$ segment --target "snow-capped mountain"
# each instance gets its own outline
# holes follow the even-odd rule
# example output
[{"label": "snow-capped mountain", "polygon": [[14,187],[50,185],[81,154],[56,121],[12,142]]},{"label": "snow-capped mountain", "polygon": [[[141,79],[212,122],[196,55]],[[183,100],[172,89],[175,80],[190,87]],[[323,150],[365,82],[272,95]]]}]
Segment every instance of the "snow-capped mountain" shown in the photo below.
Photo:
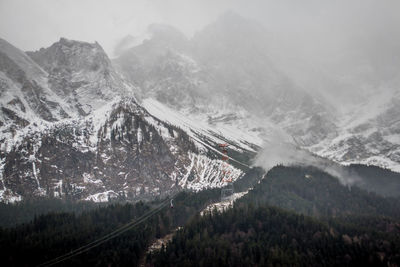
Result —
[{"label": "snow-capped mountain", "polygon": [[[247,20],[235,14],[228,13],[198,33],[192,39],[178,38],[181,42],[177,44],[177,30],[172,31],[170,27],[161,34],[162,27],[142,44],[127,49],[114,63],[124,76],[142,88],[142,98],[154,98],[172,108],[181,111],[188,116],[195,116],[199,114],[206,114],[211,121],[215,119],[259,121],[259,125],[250,124],[252,129],[259,128],[259,133],[263,134],[262,128],[268,132],[271,124],[283,129],[293,135],[300,137],[310,145],[326,138],[331,132],[335,132],[335,114],[332,114],[333,108],[322,98],[311,95],[294,84],[287,75],[275,66],[268,52],[270,36],[266,30],[256,22]],[[172,37],[167,38],[170,33]]]},{"label": "snow-capped mountain", "polygon": [[108,57],[102,48],[98,43],[91,44],[83,42],[73,41],[62,38],[48,48],[33,52],[27,53],[32,59],[48,73],[48,84],[52,91],[68,105],[71,116],[79,115],[84,116],[90,114],[95,110],[112,100],[116,97],[129,95],[132,91],[132,87],[126,84],[114,70]]},{"label": "snow-capped mountain", "polygon": [[[2,124],[0,124],[2,141],[0,169],[1,187],[1,200],[6,201],[14,201],[24,197],[43,196],[66,197],[102,201],[117,197],[133,199],[149,198],[170,193],[185,188],[196,190],[206,187],[218,187],[224,185],[221,178],[224,167],[217,150],[217,143],[226,141],[210,133],[206,136],[177,127],[152,115],[136,101],[132,94],[138,89],[124,80],[114,69],[100,45],[62,39],[48,48],[33,52],[25,53],[2,40],[0,67]],[[242,174],[241,170],[228,166],[232,180],[236,180]]]},{"label": "snow-capped mountain", "polygon": [[386,92],[380,92],[372,95],[366,100],[355,107],[349,112],[341,117],[342,121],[337,134],[332,138],[328,138],[320,143],[310,147],[310,150],[322,156],[344,163],[359,163],[376,165],[391,169],[400,173],[400,120],[399,122],[400,111],[399,107],[400,101],[400,93],[399,89],[387,89]]},{"label": "snow-capped mountain", "polygon": [[[189,39],[169,27],[157,27],[157,32],[150,31],[150,38],[141,44],[128,48],[113,62],[125,77],[142,88],[141,98],[155,99],[187,117],[196,118],[209,127],[216,127],[212,122],[217,120],[220,125],[235,125],[242,131],[259,137],[258,146],[264,141],[268,142],[291,141],[294,145],[341,163],[357,163],[372,164],[390,168],[399,172],[399,127],[397,119],[399,82],[377,81],[373,76],[374,68],[368,64],[366,59],[355,62],[361,64],[351,71],[347,69],[337,75],[327,74],[322,70],[313,70],[314,79],[313,86],[337,87],[337,95],[332,95],[330,90],[307,88],[310,84],[301,82],[282,62],[291,63],[298,68],[306,68],[306,63],[290,61],[286,58],[280,59],[282,51],[276,51],[277,43],[273,36],[257,22],[245,19],[233,13],[227,13]],[[359,86],[358,94],[345,93],[348,88],[355,88]],[[276,141],[277,134],[283,136]]]},{"label": "snow-capped mountain", "polygon": [[[351,82],[342,87],[346,78],[336,78],[338,90],[345,91],[346,86],[361,86],[362,95],[354,101],[347,99],[345,110],[336,106],[342,99],[316,93],[298,80],[276,58],[274,39],[263,26],[231,13],[227,13],[189,39],[173,27],[153,24],[149,29],[149,38],[138,45],[134,37],[124,39],[123,45],[118,46],[118,58],[111,61],[98,43],[91,44],[62,38],[51,46],[35,52],[24,52],[0,39],[0,181],[0,196],[3,201],[11,201],[30,196],[51,196],[104,201],[115,197],[135,199],[149,198],[185,188],[197,190],[206,187],[220,187],[223,167],[217,147],[217,143],[228,142],[232,152],[248,158],[269,142],[287,142],[337,162],[373,164],[400,171],[399,80],[395,78],[384,83],[372,82],[367,86],[360,82],[372,68],[360,68],[368,72],[350,78]],[[240,169],[229,166],[233,181],[243,175]],[[239,166],[244,162],[232,160],[232,165]]]}]

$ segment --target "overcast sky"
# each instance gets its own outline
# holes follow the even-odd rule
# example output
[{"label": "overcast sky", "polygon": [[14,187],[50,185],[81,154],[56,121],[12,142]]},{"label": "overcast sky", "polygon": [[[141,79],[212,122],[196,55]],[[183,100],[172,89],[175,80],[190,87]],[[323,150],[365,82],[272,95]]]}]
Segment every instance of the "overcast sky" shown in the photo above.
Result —
[{"label": "overcast sky", "polygon": [[341,42],[346,42],[348,35],[359,35],[368,39],[370,34],[380,33],[384,35],[376,38],[389,38],[385,35],[392,35],[400,33],[400,1],[396,0],[219,0],[68,0],[0,0],[0,37],[5,39],[24,50],[32,50],[48,46],[62,37],[92,42],[97,40],[110,54],[117,40],[129,34],[138,35],[144,32],[148,24],[155,23],[165,23],[174,25],[190,36],[225,11],[232,10],[248,18],[254,18],[260,21],[272,32],[278,32],[283,36],[290,38],[306,39],[321,38],[315,36],[324,36],[323,40],[329,40],[334,50]]}]

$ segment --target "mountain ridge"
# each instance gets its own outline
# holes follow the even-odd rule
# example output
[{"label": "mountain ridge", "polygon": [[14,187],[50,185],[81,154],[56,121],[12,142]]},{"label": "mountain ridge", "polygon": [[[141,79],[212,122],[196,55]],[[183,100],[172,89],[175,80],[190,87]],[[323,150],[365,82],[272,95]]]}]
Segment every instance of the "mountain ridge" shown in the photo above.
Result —
[{"label": "mountain ridge", "polygon": [[[1,197],[3,201],[14,201],[25,197],[44,196],[105,201],[111,198],[126,198],[130,199],[151,198],[185,188],[196,190],[206,187],[223,187],[220,177],[224,163],[215,156],[211,159],[206,155],[209,148],[194,140],[182,130],[166,123],[149,114],[137,101],[133,94],[134,87],[125,82],[114,69],[105,53],[99,45],[61,39],[49,48],[29,53],[44,69],[43,81],[49,81],[45,88],[61,98],[68,108],[69,114],[64,118],[54,121],[47,121],[39,118],[21,126],[16,135],[8,141],[8,146],[2,149],[1,176]],[[242,175],[242,171],[229,165],[233,181]],[[90,112],[81,113],[75,104],[86,104],[92,105]],[[60,81],[66,81],[65,92],[58,92]],[[98,93],[98,90],[105,90],[110,96]],[[38,66],[35,62],[29,61],[34,66]],[[216,146],[215,139],[211,144]],[[99,63],[98,58],[104,58]],[[73,85],[77,80],[79,85]]]},{"label": "mountain ridge", "polygon": [[[5,41],[0,41],[0,109],[2,197],[9,193],[10,199],[18,199],[25,191],[32,195],[55,194],[59,197],[75,190],[76,197],[104,200],[131,192],[134,196],[159,194],[158,190],[168,191],[167,187],[199,189],[224,186],[218,180],[222,166],[217,149],[217,143],[230,143],[232,152],[245,158],[252,157],[264,147],[268,151],[268,144],[285,144],[305,150],[342,164],[360,163],[377,165],[399,171],[400,153],[400,141],[397,137],[400,127],[397,120],[399,94],[396,89],[390,90],[378,101],[370,100],[344,115],[320,96],[305,91],[278,66],[268,52],[263,50],[269,41],[268,32],[256,23],[240,17],[229,15],[208,26],[190,40],[170,26],[153,25],[151,38],[128,49],[116,59],[110,60],[100,44],[61,39],[47,48],[25,53]],[[260,43],[254,46],[238,37],[231,20],[252,29],[247,36],[256,36]],[[66,153],[65,165],[61,157],[54,162],[40,151],[48,153]],[[85,158],[79,171],[72,169],[75,156]],[[150,162],[162,161],[153,177]],[[236,179],[243,175],[240,169],[231,166]],[[133,189],[134,179],[140,179],[140,189]],[[231,27],[230,34],[223,35],[225,27]],[[147,166],[144,174],[139,169],[142,164]],[[48,175],[65,177],[56,181]],[[123,180],[133,174],[131,182]],[[63,168],[69,169],[65,175]],[[212,57],[218,51],[218,57]]]},{"label": "mountain ridge", "polygon": [[[125,54],[112,61],[127,79],[140,77],[141,98],[155,98],[160,102],[188,116],[206,114],[212,119],[215,115],[228,117],[238,111],[249,114],[244,118],[238,115],[238,125],[242,120],[259,121],[258,132],[265,142],[289,142],[315,154],[346,165],[356,163],[371,164],[399,171],[399,149],[400,141],[397,137],[399,126],[396,120],[398,113],[397,105],[399,92],[398,85],[389,81],[382,83],[376,81],[371,84],[364,82],[358,82],[360,77],[368,76],[369,67],[355,69],[354,78],[350,72],[344,77],[336,77],[334,73],[326,73],[328,70],[314,70],[315,85],[328,87],[327,89],[321,88],[317,92],[306,83],[299,82],[295,74],[280,63],[286,60],[276,48],[278,42],[261,25],[234,14],[228,14],[212,23],[184,42],[185,49],[163,45],[150,37],[147,41],[127,49]],[[155,57],[159,59],[155,65],[143,64],[139,61],[135,62],[134,68],[128,67],[134,55]],[[350,87],[359,86],[359,93],[348,94],[348,98],[338,97]],[[152,43],[158,50],[144,50],[144,43]],[[329,87],[337,87],[338,93],[336,99],[329,91]],[[242,36],[237,24],[246,29]],[[295,66],[302,68],[302,62],[296,62]],[[318,83],[319,79],[326,81],[325,85]],[[306,61],[303,67],[307,69]],[[226,27],[231,30],[225,32]]]}]

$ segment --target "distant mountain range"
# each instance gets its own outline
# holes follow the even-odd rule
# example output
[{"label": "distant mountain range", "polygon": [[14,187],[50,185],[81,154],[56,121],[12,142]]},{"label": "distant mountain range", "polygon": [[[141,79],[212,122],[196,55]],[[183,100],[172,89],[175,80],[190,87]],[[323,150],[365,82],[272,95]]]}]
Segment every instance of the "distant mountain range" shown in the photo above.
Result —
[{"label": "distant mountain range", "polygon": [[[275,58],[276,41],[260,24],[229,12],[190,39],[172,27],[164,25],[153,25],[149,27],[150,38],[139,44],[130,45],[128,37],[118,46],[119,57],[110,60],[100,45],[70,40],[63,38],[49,47],[33,52],[23,52],[0,38],[0,179],[0,198],[5,202],[38,195],[105,201],[111,198],[143,199],[167,194],[184,188],[195,189],[224,186],[221,180],[222,163],[219,159],[217,144],[223,142],[231,143],[231,152],[239,154],[248,159],[268,143],[284,142],[317,155],[343,164],[356,163],[377,165],[400,172],[400,78],[394,78],[365,91],[360,83],[360,96],[343,110],[325,94],[318,94],[300,84]],[[243,175],[243,170],[232,161],[231,172],[234,181]]]},{"label": "distant mountain range", "polygon": [[[321,89],[312,90],[298,80],[283,63],[306,73],[307,64],[294,60],[290,61],[282,56],[278,60],[276,55],[280,53],[277,42],[266,29],[255,21],[247,20],[233,13],[227,13],[189,39],[176,29],[162,25],[154,25],[149,28],[152,37],[141,44],[129,48],[113,61],[118,70],[133,84],[140,88],[141,98],[153,98],[190,117],[205,113],[211,122],[224,120],[232,124],[243,124],[243,119],[249,126],[248,131],[259,132],[263,139],[270,142],[285,141],[293,142],[294,137],[296,145],[319,155],[341,163],[359,163],[376,165],[400,171],[399,163],[400,125],[399,119],[400,81],[399,75],[380,80],[375,77],[373,66],[363,62],[352,72],[345,73],[346,77],[326,74],[326,70],[313,70],[312,77]],[[290,139],[283,137],[276,141],[276,135],[270,132],[286,133]]]}]

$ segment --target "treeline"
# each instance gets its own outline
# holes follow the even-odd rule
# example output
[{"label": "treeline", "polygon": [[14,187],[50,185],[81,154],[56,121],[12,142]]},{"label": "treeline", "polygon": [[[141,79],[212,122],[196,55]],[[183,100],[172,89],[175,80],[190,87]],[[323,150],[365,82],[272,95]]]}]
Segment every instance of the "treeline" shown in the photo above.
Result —
[{"label": "treeline", "polygon": [[[175,197],[173,210],[168,206],[141,225],[91,250],[60,264],[67,266],[136,266],[143,264],[150,266],[348,266],[400,266],[400,198],[386,198],[359,188],[341,185],[337,178],[313,167],[289,167],[277,166],[266,174],[260,169],[255,168],[248,171],[243,178],[235,182],[235,192],[254,187],[247,195],[237,201],[232,209],[222,213],[216,212],[202,217],[198,215],[205,206],[220,200],[220,189],[205,190],[197,193],[183,192]],[[116,203],[100,206],[55,201],[47,203],[24,202],[13,206],[0,206],[0,216],[10,211],[15,215],[27,213],[22,225],[0,229],[0,256],[5,266],[33,266],[61,255],[88,243],[137,218],[159,204],[161,200],[147,203]],[[145,257],[147,249],[154,240],[172,232],[180,226],[184,226],[167,246]],[[36,216],[27,224],[28,217],[35,213],[28,208],[33,208],[39,213],[57,209],[66,212],[55,212],[45,215]],[[265,178],[259,182],[260,176]]]},{"label": "treeline", "polygon": [[235,191],[238,192],[243,192],[249,190],[249,189],[254,187],[265,175],[266,174],[264,170],[263,169],[258,167],[254,167],[246,171],[243,176],[238,179],[233,183]]},{"label": "treeline", "polygon": [[194,218],[185,228],[179,230],[171,242],[160,250],[147,256],[147,266],[398,266],[400,262],[400,245],[399,228],[397,234],[374,231],[361,231],[354,227],[335,221],[330,224],[321,222],[306,216],[268,206],[262,206],[256,207],[250,204],[240,203],[233,208],[222,213],[216,212],[212,215]]},{"label": "treeline", "polygon": [[147,256],[147,266],[397,266],[400,262],[400,198],[386,198],[354,186],[350,187],[341,184],[338,179],[313,167],[291,167],[277,166],[270,170],[259,183],[254,183],[254,179],[263,175],[262,170],[252,169],[235,187],[241,187],[251,183],[255,186],[247,195],[237,201],[232,209],[221,213],[214,211],[213,215],[202,217],[198,216],[177,233],[173,240],[160,251]]},{"label": "treeline", "polygon": [[[36,217],[31,223],[10,229],[4,229],[0,230],[0,255],[5,266],[36,266],[44,262],[52,259],[90,242],[112,231],[118,227],[141,215],[151,208],[143,203],[139,203],[135,205],[121,205],[117,204],[84,213],[78,216],[72,213],[53,213]],[[71,259],[59,266],[79,266],[84,265],[91,266],[108,263],[137,264],[140,256],[149,241],[156,231],[155,225],[158,220],[162,221],[165,219],[162,216],[149,219],[150,223],[142,226],[140,230],[134,229],[116,240],[112,240],[101,246]]]},{"label": "treeline", "polygon": [[278,166],[271,169],[260,183],[256,184],[253,190],[239,201],[259,205],[267,204],[279,207],[319,218],[330,218],[353,215],[374,216],[387,216],[395,218],[400,218],[400,198],[384,197],[378,195],[372,192],[368,192],[355,186],[346,186],[341,184],[338,179],[332,176],[327,173],[313,167],[290,167]]},{"label": "treeline", "polygon": [[69,199],[47,198],[37,198],[31,199],[27,198],[19,202],[11,203],[7,204],[7,203],[0,202],[0,227],[11,227],[15,226],[19,224],[26,223],[30,222],[36,216],[53,212],[73,212],[77,214],[97,208],[106,205],[105,203],[96,203],[89,201],[76,201]]},{"label": "treeline", "polygon": [[347,167],[350,173],[354,173],[363,179],[356,185],[367,191],[375,192],[383,196],[392,197],[400,197],[400,173],[394,172],[388,169],[384,169],[376,166],[368,166],[360,164],[353,164]]},{"label": "treeline", "polygon": [[[37,216],[31,222],[11,228],[0,228],[0,255],[3,266],[34,266],[59,256],[99,238],[149,211],[152,207],[158,205],[159,201],[151,203],[121,204],[117,203],[83,212],[79,214],[73,213],[53,213]],[[168,205],[160,212],[150,218],[146,222],[107,242],[87,252],[62,263],[58,266],[137,266],[140,260],[153,240],[164,236],[185,223],[207,205],[220,197],[220,191],[215,189],[201,192],[199,194],[182,192],[174,200],[174,206],[173,210]]]}]

